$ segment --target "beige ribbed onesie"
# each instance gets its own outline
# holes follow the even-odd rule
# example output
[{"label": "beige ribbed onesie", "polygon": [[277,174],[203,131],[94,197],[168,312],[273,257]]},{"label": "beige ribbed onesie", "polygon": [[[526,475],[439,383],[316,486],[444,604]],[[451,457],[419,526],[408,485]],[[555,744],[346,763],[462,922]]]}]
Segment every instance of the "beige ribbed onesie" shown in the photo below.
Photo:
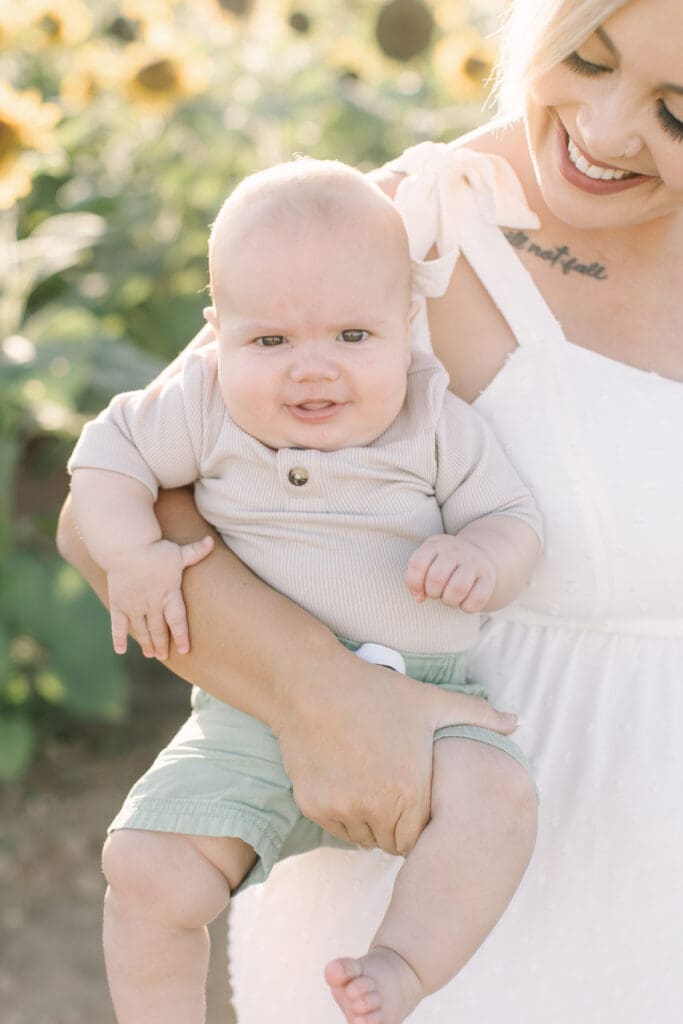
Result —
[{"label": "beige ribbed onesie", "polygon": [[152,384],[147,390],[118,395],[98,418],[86,426],[69,463],[69,470],[86,467],[114,470],[138,479],[156,496],[158,487],[171,488],[195,482],[195,498],[200,513],[218,529],[227,544],[258,576],[326,623],[336,634],[357,641],[371,641],[419,653],[464,651],[476,642],[480,618],[430,599],[419,606],[405,587],[404,576],[410,556],[427,537],[443,532],[455,533],[473,519],[500,512],[522,519],[540,533],[540,519],[533,501],[484,420],[447,390],[447,374],[431,354],[415,353],[408,375],[407,397],[401,412],[387,431],[370,445],[327,452],[296,449],[272,450],[241,430],[226,411],[218,385],[216,349],[213,345],[186,355],[181,375]]}]

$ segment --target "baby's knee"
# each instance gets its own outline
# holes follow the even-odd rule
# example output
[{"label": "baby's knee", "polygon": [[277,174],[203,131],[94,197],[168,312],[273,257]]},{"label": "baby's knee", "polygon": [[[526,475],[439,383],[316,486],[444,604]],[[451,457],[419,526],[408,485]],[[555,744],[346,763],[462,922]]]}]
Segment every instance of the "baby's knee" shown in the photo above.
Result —
[{"label": "baby's knee", "polygon": [[533,845],[537,830],[538,801],[534,782],[526,769],[512,756],[499,748],[470,739],[449,738],[437,741],[436,748],[433,806],[440,806],[444,814],[463,813],[463,804],[481,818],[489,817],[496,822],[497,831],[513,833],[528,844]]},{"label": "baby's knee", "polygon": [[209,923],[223,910],[229,900],[230,888],[224,876],[193,843],[192,837],[123,828],[112,833],[105,843],[102,858],[103,871],[109,887],[108,899],[122,912],[143,917],[150,916],[167,925],[185,928],[200,927]]}]

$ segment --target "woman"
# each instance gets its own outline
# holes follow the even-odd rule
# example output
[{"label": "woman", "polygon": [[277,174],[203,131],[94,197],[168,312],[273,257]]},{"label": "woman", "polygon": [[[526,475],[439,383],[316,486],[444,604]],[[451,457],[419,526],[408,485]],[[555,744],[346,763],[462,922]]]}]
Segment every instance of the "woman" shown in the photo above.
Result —
[{"label": "woman", "polygon": [[[434,348],[450,372],[453,388],[489,419],[541,505],[546,527],[545,556],[525,595],[490,621],[474,657],[471,674],[489,690],[493,703],[520,711],[519,741],[532,758],[541,797],[540,837],[532,865],[507,915],[456,980],[423,1003],[409,1021],[535,1024],[637,1024],[678,1019],[683,991],[679,962],[682,897],[683,816],[679,792],[683,769],[683,543],[681,539],[683,488],[679,441],[683,427],[683,319],[679,297],[683,282],[683,8],[678,0],[517,0],[509,28],[508,73],[522,76],[526,118],[502,129],[487,129],[453,148],[418,147],[392,165],[404,176],[388,184],[405,213],[418,259],[435,239],[449,273],[449,252],[461,247],[448,292],[428,308]],[[339,1013],[328,1006],[316,967],[332,948],[362,949],[380,915],[396,866],[383,854],[322,851],[281,865],[267,887],[236,902],[231,936],[239,1024],[309,1021],[334,1024]],[[351,909],[364,902],[368,911],[358,919]],[[515,189],[519,180],[534,219]],[[278,994],[265,1006],[263,991]]]},{"label": "woman", "polygon": [[[683,986],[678,980],[678,923],[683,917],[683,887],[678,877],[683,834],[678,785],[683,767],[683,710],[678,683],[683,662],[680,435],[683,427],[683,333],[677,298],[683,283],[680,255],[683,242],[683,11],[678,0],[517,0],[510,25],[509,80],[522,83],[525,119],[487,130],[455,147],[420,147],[398,160],[390,186],[409,223],[414,256],[421,261],[435,241],[439,262],[421,273],[453,275],[446,295],[428,306],[433,345],[451,374],[452,388],[489,419],[544,511],[547,547],[540,568],[519,603],[489,621],[471,668],[498,706],[516,708],[523,721],[516,738],[532,758],[541,795],[541,830],[534,862],[513,904],[486,944],[452,984],[423,1003],[410,1020],[488,1024],[502,1017],[523,1024],[677,1019]],[[172,668],[269,722],[280,739],[300,805],[334,833],[393,852],[409,848],[425,814],[431,729],[447,708],[434,706],[435,696],[368,666],[356,666],[318,626],[241,571],[224,572],[227,553],[221,552],[187,579],[194,653]],[[323,986],[321,970],[331,948],[361,949],[380,915],[398,862],[379,855],[327,850],[282,865],[269,885],[239,900],[232,940],[239,1024],[340,1020]],[[166,510],[174,537],[202,535],[191,510],[175,502]],[[67,513],[61,529],[61,548],[97,583],[97,575],[83,558]]]}]

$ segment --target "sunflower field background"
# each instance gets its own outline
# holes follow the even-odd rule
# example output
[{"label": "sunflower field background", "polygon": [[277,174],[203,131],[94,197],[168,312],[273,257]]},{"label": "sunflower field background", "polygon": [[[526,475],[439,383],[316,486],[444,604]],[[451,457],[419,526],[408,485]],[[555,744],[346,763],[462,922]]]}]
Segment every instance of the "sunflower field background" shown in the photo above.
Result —
[{"label": "sunflower field background", "polygon": [[207,229],[226,194],[244,174],[299,153],[339,158],[369,170],[421,139],[450,139],[482,122],[487,80],[495,57],[495,34],[504,0],[93,0],[0,0],[0,782],[20,779],[47,736],[96,720],[115,722],[125,719],[129,677],[141,658],[117,659],[110,650],[107,616],[76,573],[57,557],[53,540],[58,511],[66,492],[65,461],[83,423],[119,391],[144,385],[198,330],[205,301]]}]

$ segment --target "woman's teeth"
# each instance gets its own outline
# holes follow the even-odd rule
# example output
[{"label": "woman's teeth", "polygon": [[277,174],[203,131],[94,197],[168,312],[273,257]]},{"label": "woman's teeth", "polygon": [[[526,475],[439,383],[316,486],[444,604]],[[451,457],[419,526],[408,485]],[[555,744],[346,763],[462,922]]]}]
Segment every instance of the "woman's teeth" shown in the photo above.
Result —
[{"label": "woman's teeth", "polygon": [[568,135],[568,140],[567,147],[570,160],[579,171],[592,179],[607,180],[619,180],[630,177],[636,177],[633,173],[623,170],[611,168],[601,167],[591,164],[581,153]]}]

